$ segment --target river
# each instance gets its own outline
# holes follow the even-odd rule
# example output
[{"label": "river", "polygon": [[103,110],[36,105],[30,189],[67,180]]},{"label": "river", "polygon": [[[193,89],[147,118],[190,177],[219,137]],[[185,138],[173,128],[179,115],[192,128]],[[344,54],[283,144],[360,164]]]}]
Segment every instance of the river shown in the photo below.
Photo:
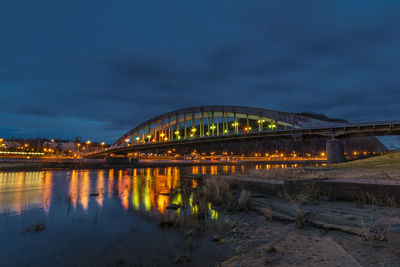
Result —
[{"label": "river", "polygon": [[[77,170],[22,172],[0,172],[0,266],[105,266],[123,264],[134,266],[165,266],[174,265],[177,257],[188,252],[188,241],[183,229],[175,227],[160,227],[160,218],[166,215],[168,205],[187,202],[184,209],[173,210],[174,216],[189,218],[196,212],[196,206],[190,197],[183,197],[180,187],[181,177],[186,174],[226,174],[240,172],[250,168],[287,167],[285,166],[256,165],[251,167],[245,166],[196,166],[185,168],[174,167],[114,170]],[[229,245],[216,245],[206,234],[195,239],[191,262],[186,264],[210,266],[229,257],[232,251]],[[224,224],[224,216],[209,205],[209,217],[205,220],[210,224]],[[194,180],[191,187],[197,187]]]}]

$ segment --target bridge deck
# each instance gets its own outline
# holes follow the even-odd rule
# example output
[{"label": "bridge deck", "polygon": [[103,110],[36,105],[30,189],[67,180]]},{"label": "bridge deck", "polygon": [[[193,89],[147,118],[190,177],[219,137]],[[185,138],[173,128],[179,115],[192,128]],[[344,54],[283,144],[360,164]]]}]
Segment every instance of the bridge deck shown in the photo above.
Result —
[{"label": "bridge deck", "polygon": [[86,158],[90,158],[103,157],[112,154],[126,154],[132,152],[137,152],[158,149],[165,149],[174,147],[208,143],[211,144],[217,142],[234,142],[246,140],[257,140],[266,138],[273,139],[279,139],[292,138],[296,140],[300,140],[308,138],[322,137],[329,138],[337,138],[339,139],[348,137],[369,136],[400,135],[400,121],[386,121],[382,122],[351,123],[347,124],[336,124],[329,127],[302,128],[300,129],[281,130],[254,132],[240,132],[237,134],[233,134],[196,138],[192,139],[178,140],[173,141],[148,143],[121,147],[85,155]]}]

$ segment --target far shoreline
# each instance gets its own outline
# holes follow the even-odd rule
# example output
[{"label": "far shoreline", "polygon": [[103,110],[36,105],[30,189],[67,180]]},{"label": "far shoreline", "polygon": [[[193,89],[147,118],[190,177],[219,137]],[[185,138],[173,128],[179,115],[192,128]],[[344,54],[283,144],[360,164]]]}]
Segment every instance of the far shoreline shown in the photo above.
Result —
[{"label": "far shoreline", "polygon": [[262,161],[258,160],[252,161],[204,161],[194,160],[190,161],[178,160],[152,160],[122,161],[108,162],[103,159],[62,159],[58,160],[52,159],[47,160],[45,159],[18,159],[14,161],[8,158],[7,162],[0,162],[0,171],[6,172],[9,171],[15,172],[16,171],[31,171],[54,170],[60,170],[87,169],[91,170],[100,169],[112,169],[141,168],[172,167],[212,166],[226,166],[249,165],[293,165],[297,164],[302,165],[307,165],[326,164],[326,160],[306,160],[276,161]]}]

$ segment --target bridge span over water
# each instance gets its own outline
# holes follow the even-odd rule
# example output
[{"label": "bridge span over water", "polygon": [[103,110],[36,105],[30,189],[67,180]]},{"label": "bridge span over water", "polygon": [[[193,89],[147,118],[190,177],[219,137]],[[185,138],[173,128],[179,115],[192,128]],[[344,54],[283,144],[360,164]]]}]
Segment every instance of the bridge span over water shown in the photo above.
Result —
[{"label": "bridge span over water", "polygon": [[223,142],[233,142],[266,139],[293,139],[298,141],[310,138],[323,137],[327,139],[327,150],[328,162],[340,162],[344,160],[343,149],[340,139],[349,137],[366,136],[400,135],[400,121],[389,121],[358,123],[350,123],[343,121],[328,121],[301,114],[283,112],[259,108],[235,106],[204,106],[177,110],[160,115],[144,122],[133,128],[116,140],[108,150],[85,154],[86,158],[106,157],[114,155],[126,155],[133,152],[143,152],[161,149],[169,149],[199,144],[213,144]]}]

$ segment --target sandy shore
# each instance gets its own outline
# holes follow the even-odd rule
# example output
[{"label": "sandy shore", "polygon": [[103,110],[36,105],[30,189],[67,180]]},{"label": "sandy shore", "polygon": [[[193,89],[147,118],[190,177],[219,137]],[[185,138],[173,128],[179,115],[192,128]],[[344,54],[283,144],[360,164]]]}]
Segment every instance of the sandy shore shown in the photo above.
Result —
[{"label": "sandy shore", "polygon": [[[400,259],[400,252],[392,249],[387,241],[389,233],[385,232],[390,225],[400,222],[400,209],[395,207],[378,207],[370,205],[355,203],[323,201],[315,201],[308,203],[290,202],[280,199],[253,194],[253,210],[248,213],[244,212],[229,214],[231,219],[235,226],[233,231],[227,235],[229,240],[237,244],[236,255],[229,260],[220,264],[220,266],[367,266],[398,266]],[[299,228],[297,214],[302,213],[302,224]]]}]

